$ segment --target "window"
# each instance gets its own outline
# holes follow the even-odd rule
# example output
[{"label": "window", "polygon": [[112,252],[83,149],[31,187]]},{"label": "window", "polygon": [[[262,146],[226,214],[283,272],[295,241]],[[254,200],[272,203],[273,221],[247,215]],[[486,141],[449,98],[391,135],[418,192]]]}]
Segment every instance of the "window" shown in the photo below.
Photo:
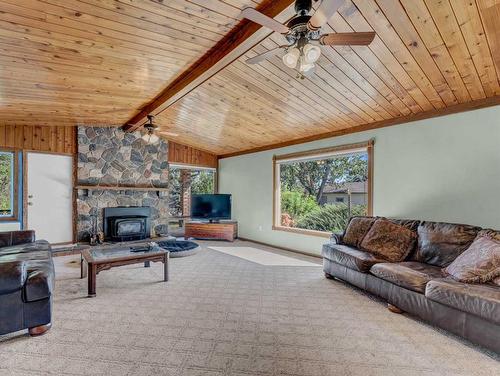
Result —
[{"label": "window", "polygon": [[17,161],[15,152],[11,151],[0,151],[0,220],[5,221],[10,221],[17,220],[18,206],[18,200],[17,196],[18,192],[17,185]]},{"label": "window", "polygon": [[184,219],[190,216],[191,208],[191,194],[215,193],[215,184],[216,170],[214,169],[179,166],[171,165],[169,172],[170,176],[169,193],[169,209],[171,222],[169,224],[169,231],[174,234],[182,230]]},{"label": "window", "polygon": [[367,142],[285,155],[275,156],[273,160],[274,180],[274,196],[273,219],[274,229],[328,237],[331,232],[338,232],[344,229],[350,217],[356,215],[372,215],[372,186],[373,140]]}]

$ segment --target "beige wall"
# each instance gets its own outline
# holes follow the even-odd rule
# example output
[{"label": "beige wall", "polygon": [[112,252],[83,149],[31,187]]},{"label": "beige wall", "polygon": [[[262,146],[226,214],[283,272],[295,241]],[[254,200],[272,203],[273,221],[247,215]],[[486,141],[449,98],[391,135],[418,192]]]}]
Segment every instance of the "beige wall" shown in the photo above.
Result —
[{"label": "beige wall", "polygon": [[233,218],[239,221],[240,236],[276,245],[319,254],[322,245],[327,239],[272,230],[272,154],[280,154],[363,141],[375,137],[374,162],[374,214],[391,217],[404,217],[440,221],[459,222],[500,229],[500,106],[409,123],[355,134],[220,160],[220,192],[233,194]]}]

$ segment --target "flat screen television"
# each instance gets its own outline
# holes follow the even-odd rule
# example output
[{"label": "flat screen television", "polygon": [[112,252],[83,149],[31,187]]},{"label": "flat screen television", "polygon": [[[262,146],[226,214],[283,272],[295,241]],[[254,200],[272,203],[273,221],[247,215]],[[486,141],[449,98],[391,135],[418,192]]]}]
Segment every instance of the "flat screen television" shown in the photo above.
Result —
[{"label": "flat screen television", "polygon": [[196,194],[192,195],[191,206],[191,218],[197,220],[204,220],[215,221],[227,219],[231,219],[231,194]]}]

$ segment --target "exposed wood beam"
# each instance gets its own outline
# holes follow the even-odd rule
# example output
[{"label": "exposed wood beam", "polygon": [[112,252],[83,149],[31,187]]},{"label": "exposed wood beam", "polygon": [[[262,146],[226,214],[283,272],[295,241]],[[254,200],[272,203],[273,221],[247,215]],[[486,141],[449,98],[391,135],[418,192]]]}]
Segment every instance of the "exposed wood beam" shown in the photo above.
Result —
[{"label": "exposed wood beam", "polygon": [[[131,118],[122,128],[126,131],[133,131],[140,127],[148,114],[153,113],[157,115],[200,85],[208,79],[245,53],[271,34],[272,32],[253,22],[243,19],[226,35],[192,65],[174,80],[157,96],[149,103],[141,109],[139,113]],[[260,11],[268,16],[273,18],[279,15],[291,5],[295,1],[291,0],[265,0],[256,8]],[[285,19],[279,21],[285,21]]]},{"label": "exposed wood beam", "polygon": [[323,139],[341,136],[348,134],[371,130],[410,122],[462,112],[493,106],[500,105],[500,96],[491,97],[464,103],[448,107],[399,117],[361,125],[336,131],[323,133],[311,136],[273,144],[236,152],[219,155],[217,159],[222,159],[274,149],[310,142]]}]

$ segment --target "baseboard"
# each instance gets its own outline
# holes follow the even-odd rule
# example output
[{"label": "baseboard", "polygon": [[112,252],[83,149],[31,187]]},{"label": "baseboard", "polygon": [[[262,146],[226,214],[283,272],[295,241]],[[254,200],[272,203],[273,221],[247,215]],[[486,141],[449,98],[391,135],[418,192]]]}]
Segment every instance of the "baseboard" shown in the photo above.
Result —
[{"label": "baseboard", "polygon": [[248,238],[243,238],[245,237],[238,236],[239,241],[240,240],[247,241],[262,245],[287,251],[305,255],[318,258],[322,258],[322,256],[320,255],[307,252],[294,249],[286,247],[279,246],[268,243],[263,242]]}]

